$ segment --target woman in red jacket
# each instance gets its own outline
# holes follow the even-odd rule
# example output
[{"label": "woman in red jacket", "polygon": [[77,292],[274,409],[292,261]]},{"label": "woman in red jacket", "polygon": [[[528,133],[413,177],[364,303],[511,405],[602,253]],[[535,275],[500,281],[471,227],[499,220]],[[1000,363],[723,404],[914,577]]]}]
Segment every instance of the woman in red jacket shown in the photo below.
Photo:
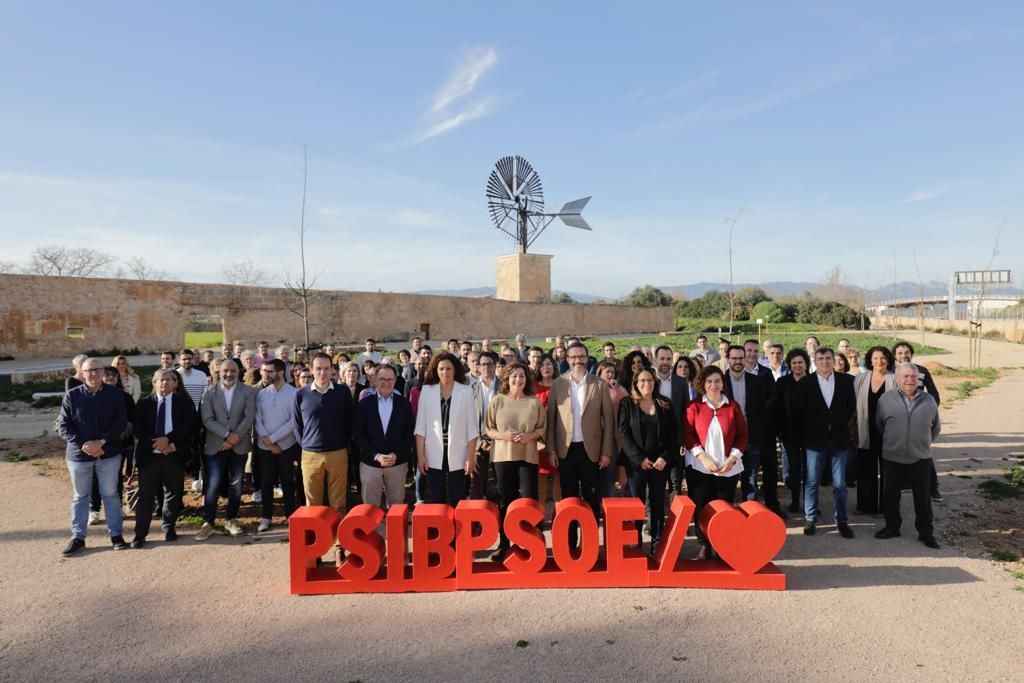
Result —
[{"label": "woman in red jacket", "polygon": [[688,405],[683,430],[683,442],[686,449],[686,478],[689,495],[696,505],[694,517],[695,532],[701,547],[696,559],[710,559],[714,554],[699,525],[700,514],[705,505],[715,499],[732,502],[740,475],[743,470],[742,455],[748,444],[748,428],[741,408],[723,393],[724,374],[717,366],[706,366],[700,373],[695,384],[699,397]]}]

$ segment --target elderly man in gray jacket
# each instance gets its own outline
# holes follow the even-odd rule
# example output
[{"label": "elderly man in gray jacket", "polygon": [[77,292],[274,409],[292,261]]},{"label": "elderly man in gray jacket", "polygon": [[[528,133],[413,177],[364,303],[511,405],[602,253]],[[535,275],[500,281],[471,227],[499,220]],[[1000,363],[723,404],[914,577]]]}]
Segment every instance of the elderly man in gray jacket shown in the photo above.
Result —
[{"label": "elderly man in gray jacket", "polygon": [[204,523],[195,537],[195,541],[206,541],[213,533],[219,490],[224,478],[228,479],[228,502],[225,527],[232,536],[242,535],[243,530],[236,518],[241,503],[242,477],[247,456],[252,447],[252,429],[256,415],[256,389],[238,381],[239,368],[235,361],[226,358],[221,364],[219,382],[207,388],[201,399],[200,414],[206,433],[205,449],[207,468],[204,490]]},{"label": "elderly man in gray jacket", "polygon": [[915,512],[915,524],[919,539],[926,547],[938,549],[939,545],[934,535],[930,490],[931,462],[931,445],[942,429],[935,399],[920,389],[918,383],[918,368],[912,363],[899,363],[895,371],[897,390],[887,392],[879,399],[876,418],[878,428],[882,435],[882,461],[884,485],[884,506],[885,527],[876,533],[876,538],[885,539],[900,536],[901,519],[900,512],[901,489],[905,481],[912,487]]}]

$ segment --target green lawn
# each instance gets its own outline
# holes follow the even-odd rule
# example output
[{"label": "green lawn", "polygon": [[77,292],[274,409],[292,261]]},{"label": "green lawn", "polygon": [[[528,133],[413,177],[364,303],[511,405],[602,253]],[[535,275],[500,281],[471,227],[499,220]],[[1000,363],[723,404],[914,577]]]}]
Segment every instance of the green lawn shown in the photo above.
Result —
[{"label": "green lawn", "polygon": [[221,332],[185,332],[185,346],[194,349],[203,349],[213,347],[219,347],[223,342],[223,336]]}]

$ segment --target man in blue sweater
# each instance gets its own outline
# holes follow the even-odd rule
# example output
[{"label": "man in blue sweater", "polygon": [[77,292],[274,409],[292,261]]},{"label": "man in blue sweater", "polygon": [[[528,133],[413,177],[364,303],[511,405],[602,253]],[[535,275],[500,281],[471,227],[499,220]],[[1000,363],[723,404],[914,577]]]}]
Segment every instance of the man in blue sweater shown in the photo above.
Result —
[{"label": "man in blue sweater", "polygon": [[88,359],[81,365],[85,383],[72,389],[65,394],[57,424],[57,431],[66,442],[66,458],[73,488],[71,532],[72,538],[62,552],[66,556],[71,556],[84,548],[91,497],[93,475],[97,478],[110,537],[114,550],[128,549],[122,535],[123,514],[117,486],[122,464],[121,435],[127,425],[127,412],[122,391],[118,387],[103,384],[103,365],[99,359]]},{"label": "man in blue sweater", "polygon": [[347,506],[348,478],[348,449],[351,439],[354,402],[348,386],[331,382],[332,360],[322,352],[313,357],[312,367],[314,382],[297,391],[295,417],[301,445],[301,468],[306,504],[313,506],[324,505],[324,492],[326,484],[328,505],[344,516]]}]

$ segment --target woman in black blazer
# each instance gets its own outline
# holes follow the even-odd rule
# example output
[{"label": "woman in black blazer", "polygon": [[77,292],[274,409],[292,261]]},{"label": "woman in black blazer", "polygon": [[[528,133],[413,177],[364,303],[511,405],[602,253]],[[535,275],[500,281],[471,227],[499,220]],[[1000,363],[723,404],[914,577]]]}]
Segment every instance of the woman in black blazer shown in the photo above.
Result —
[{"label": "woman in black blazer", "polygon": [[[650,501],[648,522],[651,530],[650,555],[654,555],[664,524],[664,501],[667,476],[670,464],[679,452],[679,438],[677,422],[673,414],[671,403],[659,394],[657,381],[652,370],[643,367],[632,378],[629,396],[622,400],[619,407],[618,424],[622,450],[626,457],[628,480],[631,495],[645,501],[649,492]],[[637,527],[640,534],[642,526],[638,521]]]},{"label": "woman in black blazer", "polygon": [[800,502],[806,474],[805,456],[802,438],[795,424],[795,403],[797,384],[808,376],[810,363],[808,353],[803,348],[794,348],[789,351],[786,357],[786,365],[790,368],[790,373],[779,378],[776,383],[775,423],[778,435],[782,443],[788,465],[785,469],[788,474],[785,482],[791,493],[790,512],[797,513],[801,511]]}]

